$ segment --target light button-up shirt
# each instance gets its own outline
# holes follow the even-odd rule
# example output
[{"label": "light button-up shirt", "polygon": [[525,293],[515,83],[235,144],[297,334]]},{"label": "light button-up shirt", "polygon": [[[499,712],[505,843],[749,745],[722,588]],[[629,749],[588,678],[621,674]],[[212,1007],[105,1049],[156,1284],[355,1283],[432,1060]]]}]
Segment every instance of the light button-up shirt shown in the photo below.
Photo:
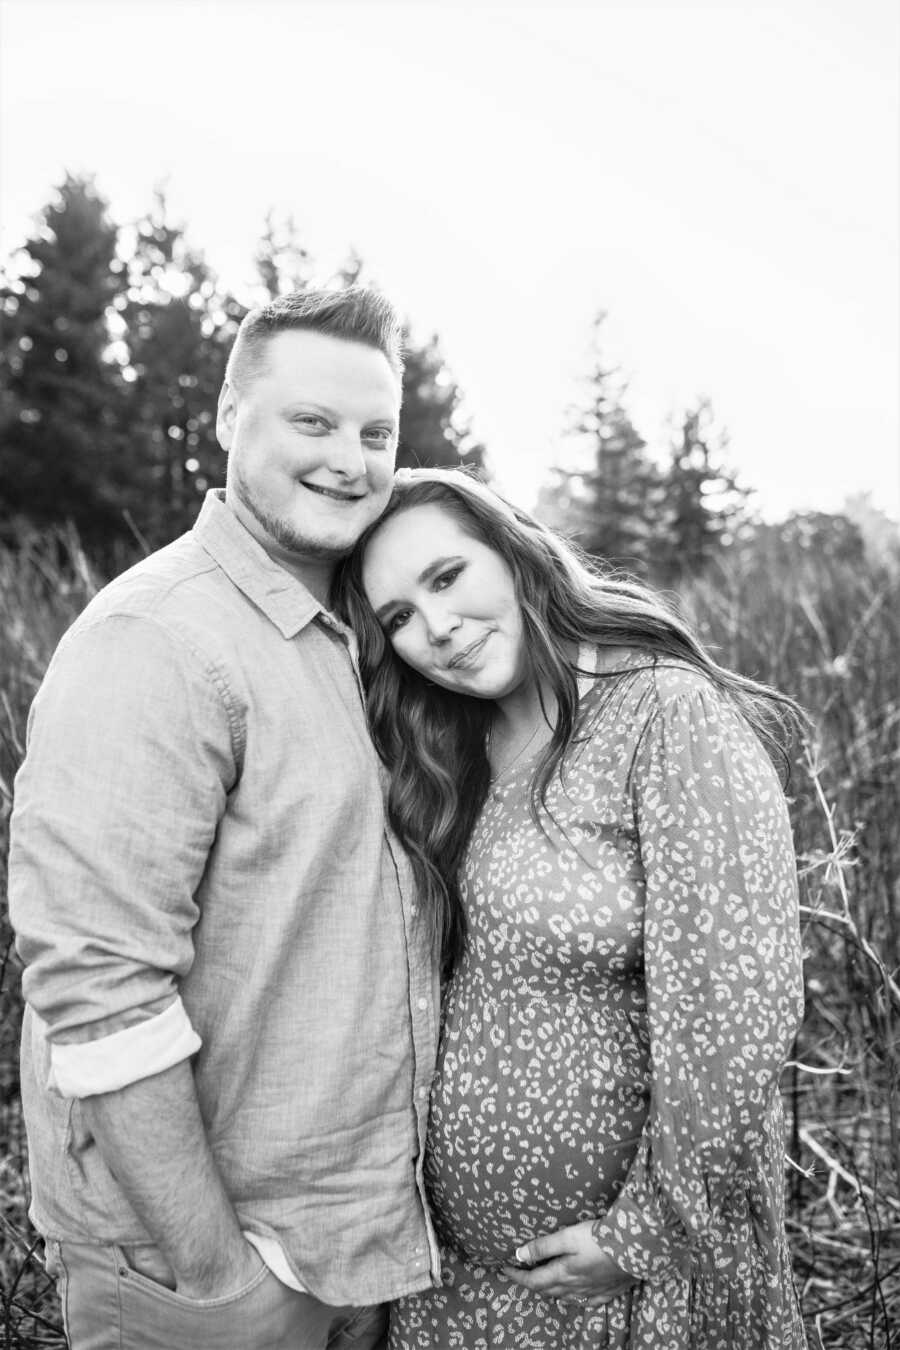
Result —
[{"label": "light button-up shirt", "polygon": [[79,1098],[149,1076],[190,1055],[211,1147],[244,1230],[280,1244],[295,1280],[328,1303],[372,1303],[429,1286],[440,1266],[421,1186],[425,1123],[437,1037],[437,981],[422,914],[415,913],[410,866],[386,821],[381,768],[368,734],[351,635],[299,582],[273,562],[216,494],[209,494],[194,530],[118,578],[92,601],[57,649],[31,713],[27,756],[16,782],[10,862],[10,908],[24,971],[23,1095],[31,1158],[34,1222],[50,1238],[131,1243],[150,1240],[85,1127]]}]

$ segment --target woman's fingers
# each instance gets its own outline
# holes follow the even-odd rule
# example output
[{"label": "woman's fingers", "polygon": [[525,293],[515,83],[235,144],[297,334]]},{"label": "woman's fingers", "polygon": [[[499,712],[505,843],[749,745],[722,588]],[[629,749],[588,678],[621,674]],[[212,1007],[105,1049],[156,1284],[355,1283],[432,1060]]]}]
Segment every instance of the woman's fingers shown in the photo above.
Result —
[{"label": "woman's fingers", "polygon": [[533,1239],[516,1249],[514,1260],[524,1266],[532,1266],[572,1250],[572,1244],[568,1228],[563,1228],[549,1234],[545,1234]]},{"label": "woman's fingers", "polygon": [[570,1278],[561,1260],[556,1260],[532,1269],[524,1269],[517,1267],[503,1267],[503,1273],[511,1280],[537,1293],[555,1297],[570,1291]]},{"label": "woman's fingers", "polygon": [[636,1283],[632,1277],[620,1271],[602,1273],[582,1268],[581,1263],[574,1263],[571,1258],[562,1258],[531,1269],[509,1266],[501,1268],[506,1278],[545,1298],[568,1302],[578,1302],[598,1306],[619,1296]]},{"label": "woman's fingers", "polygon": [[530,1240],[517,1248],[514,1259],[522,1265],[503,1266],[503,1274],[511,1281],[542,1297],[566,1303],[600,1306],[625,1292],[635,1281],[593,1243],[590,1222],[582,1222]]},{"label": "woman's fingers", "polygon": [[590,1307],[599,1307],[611,1301],[627,1288],[599,1294],[595,1290],[585,1286],[583,1281],[563,1272],[549,1279],[545,1272],[550,1268],[544,1268],[541,1279],[536,1278],[537,1272],[523,1271],[514,1267],[504,1267],[503,1274],[513,1282],[527,1288],[532,1292],[546,1299],[566,1304]]}]

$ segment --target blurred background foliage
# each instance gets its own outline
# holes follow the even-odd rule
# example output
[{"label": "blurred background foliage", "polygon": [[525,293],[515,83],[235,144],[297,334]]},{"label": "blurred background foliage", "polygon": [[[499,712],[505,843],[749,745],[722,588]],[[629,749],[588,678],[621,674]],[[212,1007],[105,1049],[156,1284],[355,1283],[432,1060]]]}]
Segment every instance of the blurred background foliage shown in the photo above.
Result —
[{"label": "blurred background foliage", "polygon": [[[87,179],[68,177],[42,213],[36,230],[7,266],[0,290],[3,336],[0,348],[0,529],[8,542],[30,526],[72,522],[92,556],[110,558],[136,540],[156,548],[191,527],[204,491],[224,482],[224,457],[215,439],[216,402],[230,346],[248,306],[229,292],[170,218],[161,192],[146,216],[123,229],[111,221],[106,206]],[[447,367],[436,336],[421,344],[409,332],[398,463],[482,467],[484,450],[472,437],[460,410],[461,394]],[[335,277],[319,277],[290,219],[280,224],[268,218],[255,260],[259,286],[249,300],[257,304],[300,285],[346,285],[365,280],[362,261],[351,254]]]},{"label": "blurred background foliage", "polygon": [[[535,511],[601,558],[663,587],[692,619],[719,662],[793,694],[811,714],[813,729],[793,746],[789,794],[801,875],[807,995],[807,1016],[783,1084],[789,1127],[788,1223],[810,1345],[836,1350],[900,1346],[900,543],[897,527],[861,495],[838,513],[796,512],[777,522],[762,522],[728,461],[728,437],[707,396],[672,414],[668,444],[649,446],[629,413],[627,381],[605,348],[604,314],[598,309],[579,398],[565,420]],[[14,774],[24,752],[27,711],[57,640],[96,590],[116,572],[191,526],[205,490],[224,482],[224,459],[214,436],[215,406],[229,346],[247,305],[293,288],[369,281],[363,260],[351,252],[334,276],[321,276],[292,219],[265,219],[256,256],[257,290],[239,300],[222,285],[156,194],[144,219],[117,226],[89,178],[68,177],[38,216],[32,238],[6,263],[0,286],[0,894],[5,895],[5,854]],[[19,974],[3,903],[0,925],[0,1346],[62,1346],[56,1295],[41,1271],[39,1241],[27,1222],[27,1161],[18,1092]],[[399,463],[465,466],[489,479],[490,450],[477,441],[437,335],[422,342],[409,330]]]}]

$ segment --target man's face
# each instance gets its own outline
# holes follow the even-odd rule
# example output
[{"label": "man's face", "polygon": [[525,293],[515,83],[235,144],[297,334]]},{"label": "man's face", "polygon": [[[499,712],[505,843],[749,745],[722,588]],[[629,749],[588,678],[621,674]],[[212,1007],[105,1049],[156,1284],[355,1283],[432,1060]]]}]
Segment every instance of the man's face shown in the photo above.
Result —
[{"label": "man's face", "polygon": [[383,353],[366,345],[300,329],[277,332],[264,347],[262,368],[239,394],[226,384],[220,400],[217,434],[229,457],[227,488],[229,500],[241,520],[275,558],[290,569],[331,563],[349,552],[364,529],[382,513],[391,492],[399,422],[400,384]]}]

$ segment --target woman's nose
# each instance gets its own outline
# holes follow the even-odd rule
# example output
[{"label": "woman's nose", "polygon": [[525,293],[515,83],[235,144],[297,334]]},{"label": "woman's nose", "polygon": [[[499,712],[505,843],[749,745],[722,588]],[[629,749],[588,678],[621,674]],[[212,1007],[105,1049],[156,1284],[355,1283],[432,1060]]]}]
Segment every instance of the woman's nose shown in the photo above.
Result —
[{"label": "woman's nose", "polygon": [[428,608],[425,614],[426,627],[430,643],[439,645],[447,641],[460,624],[460,619],[446,606],[436,604]]}]

